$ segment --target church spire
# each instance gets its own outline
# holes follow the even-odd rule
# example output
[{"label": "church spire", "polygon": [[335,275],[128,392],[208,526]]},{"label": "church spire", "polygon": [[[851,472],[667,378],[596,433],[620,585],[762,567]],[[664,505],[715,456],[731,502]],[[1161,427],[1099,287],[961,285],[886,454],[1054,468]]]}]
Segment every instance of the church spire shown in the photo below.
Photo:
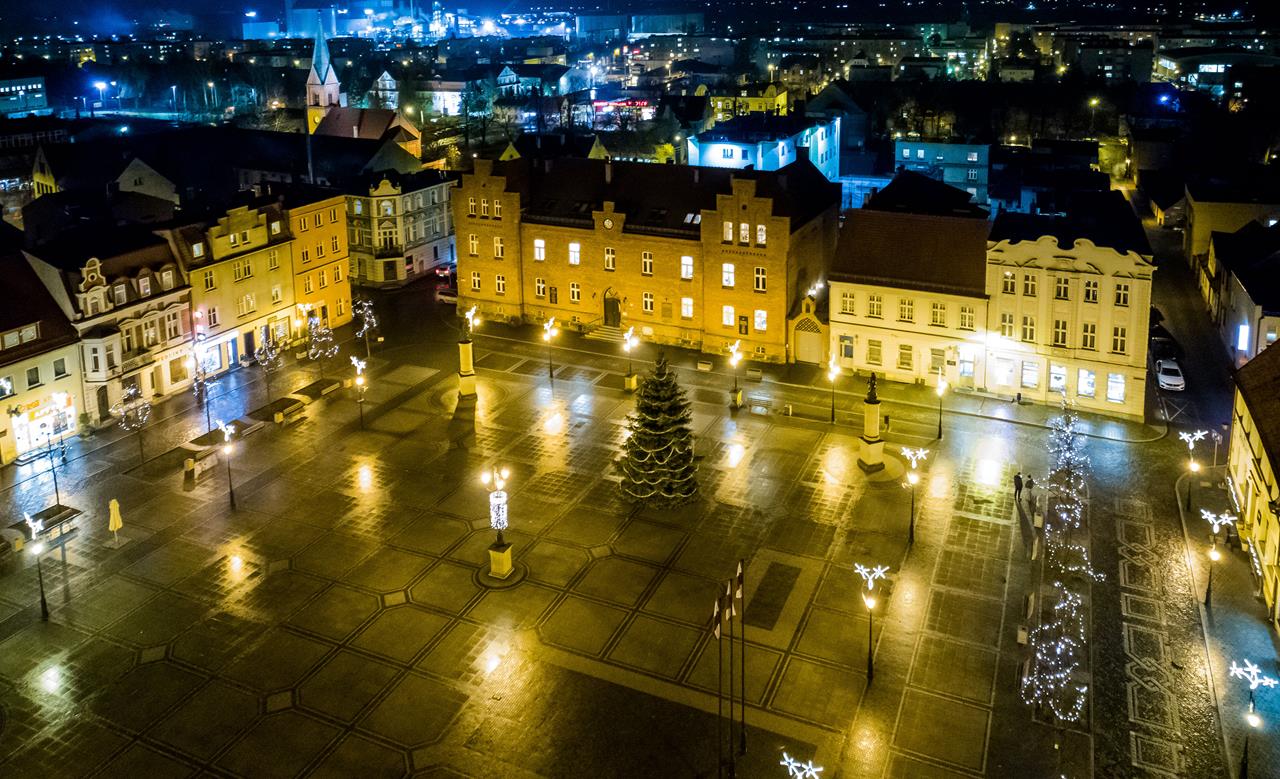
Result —
[{"label": "church spire", "polygon": [[329,72],[332,68],[329,50],[322,28],[317,30],[317,32],[313,53],[312,66],[312,73],[316,82],[323,84],[328,80]]}]

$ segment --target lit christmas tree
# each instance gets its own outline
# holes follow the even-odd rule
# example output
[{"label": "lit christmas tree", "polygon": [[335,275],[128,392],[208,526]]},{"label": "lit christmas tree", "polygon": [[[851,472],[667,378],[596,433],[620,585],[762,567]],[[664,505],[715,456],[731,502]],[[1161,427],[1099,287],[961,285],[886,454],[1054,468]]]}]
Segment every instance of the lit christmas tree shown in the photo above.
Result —
[{"label": "lit christmas tree", "polygon": [[697,496],[698,488],[694,459],[690,404],[664,357],[660,355],[653,371],[643,378],[636,393],[636,410],[628,419],[628,435],[625,442],[623,455],[616,463],[622,477],[620,488],[625,501],[652,506],[673,506],[689,502]]},{"label": "lit christmas tree", "polygon": [[309,319],[308,342],[308,358],[319,364],[320,378],[324,378],[324,369],[326,361],[334,357],[339,352],[331,329],[323,324],[319,318],[314,316]]}]

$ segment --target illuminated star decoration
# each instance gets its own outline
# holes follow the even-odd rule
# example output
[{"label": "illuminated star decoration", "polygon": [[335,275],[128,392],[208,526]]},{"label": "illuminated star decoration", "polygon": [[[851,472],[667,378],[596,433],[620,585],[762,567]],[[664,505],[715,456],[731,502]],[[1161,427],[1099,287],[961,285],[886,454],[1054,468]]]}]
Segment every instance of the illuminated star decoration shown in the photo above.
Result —
[{"label": "illuminated star decoration", "polygon": [[919,461],[924,460],[928,454],[928,450],[923,448],[913,449],[905,446],[902,450],[902,455],[910,461],[913,471],[917,466]]},{"label": "illuminated star decoration", "polygon": [[465,312],[464,316],[467,322],[467,327],[468,333],[474,332],[475,326],[478,321],[477,312],[477,308],[473,305],[470,309]]},{"label": "illuminated star decoration", "polygon": [[888,570],[888,566],[876,566],[871,568],[855,563],[854,566],[855,572],[864,579],[868,591],[873,590],[876,580],[885,578]]},{"label": "illuminated star decoration", "polygon": [[1202,518],[1211,523],[1213,533],[1217,535],[1222,525],[1232,525],[1237,521],[1237,517],[1226,513],[1216,514],[1206,509],[1201,509]]},{"label": "illuminated star decoration", "polygon": [[825,769],[821,766],[817,766],[811,760],[803,763],[798,759],[791,757],[784,751],[780,765],[786,767],[789,776],[793,779],[819,779],[819,774]]},{"label": "illuminated star decoration", "polygon": [[1278,681],[1261,673],[1260,668],[1246,658],[1242,667],[1233,660],[1229,670],[1230,677],[1243,679],[1249,682],[1251,692],[1261,686],[1270,688],[1276,686]]},{"label": "illuminated star decoration", "polygon": [[217,425],[221,430],[224,437],[224,442],[229,442],[232,438],[235,432],[232,424],[224,423],[220,420],[218,420]]},{"label": "illuminated star decoration", "polygon": [[366,361],[362,360],[355,356],[351,356],[351,361],[356,371],[357,375],[361,375],[365,369]]},{"label": "illuminated star decoration", "polygon": [[32,539],[35,539],[39,533],[43,530],[43,520],[33,520],[28,513],[24,512],[24,520],[28,527],[31,534]]},{"label": "illuminated star decoration", "polygon": [[1204,430],[1198,430],[1193,432],[1189,431],[1184,431],[1179,433],[1180,439],[1187,443],[1189,450],[1193,450],[1195,443],[1203,439],[1207,436],[1208,432]]}]

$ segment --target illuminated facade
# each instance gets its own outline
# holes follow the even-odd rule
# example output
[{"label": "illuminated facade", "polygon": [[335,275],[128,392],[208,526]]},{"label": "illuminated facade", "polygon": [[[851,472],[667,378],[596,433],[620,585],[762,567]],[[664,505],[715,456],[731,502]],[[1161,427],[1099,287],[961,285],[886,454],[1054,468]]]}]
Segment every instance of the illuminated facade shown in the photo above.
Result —
[{"label": "illuminated facade", "polygon": [[449,203],[457,174],[427,169],[419,173],[399,175],[393,173],[379,174],[368,179],[366,191],[346,197],[346,212],[349,225],[350,253],[350,272],[356,284],[371,286],[400,286],[438,267],[449,267],[456,261],[453,215]]},{"label": "illuminated facade", "polygon": [[295,310],[293,335],[300,338],[307,318],[314,315],[332,329],[351,322],[351,283],[348,276],[349,256],[345,196],[335,192],[328,196],[287,207],[286,215],[294,240],[292,269],[294,277],[293,289]]},{"label": "illuminated facade", "polygon": [[687,140],[688,165],[771,171],[790,165],[802,153],[830,182],[839,180],[841,122],[840,118],[801,117],[779,117],[762,114],[753,114],[718,123],[713,127]]}]

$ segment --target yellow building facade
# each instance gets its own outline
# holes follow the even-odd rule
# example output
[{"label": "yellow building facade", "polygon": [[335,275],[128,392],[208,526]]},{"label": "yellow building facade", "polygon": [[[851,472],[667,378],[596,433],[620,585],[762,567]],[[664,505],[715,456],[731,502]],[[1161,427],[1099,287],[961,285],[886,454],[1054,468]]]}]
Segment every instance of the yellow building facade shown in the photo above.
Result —
[{"label": "yellow building facade", "polygon": [[336,328],[351,322],[351,284],[348,276],[349,256],[345,196],[335,192],[331,197],[287,207],[286,216],[294,242],[292,255],[294,314],[294,332],[296,337],[304,336],[307,317],[316,316],[329,327]]},{"label": "yellow building facade", "polygon": [[787,115],[789,106],[788,91],[783,85],[768,83],[770,84],[738,86],[729,88],[725,94],[714,94],[706,93],[712,108],[713,121],[724,121],[734,117],[751,113],[770,113],[782,116]]}]

